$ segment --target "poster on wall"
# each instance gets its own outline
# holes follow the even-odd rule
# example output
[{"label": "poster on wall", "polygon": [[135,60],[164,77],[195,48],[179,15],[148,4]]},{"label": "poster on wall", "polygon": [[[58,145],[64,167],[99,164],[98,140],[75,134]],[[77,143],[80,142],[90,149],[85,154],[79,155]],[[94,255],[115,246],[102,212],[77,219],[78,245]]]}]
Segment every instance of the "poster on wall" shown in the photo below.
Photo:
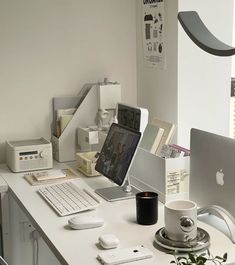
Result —
[{"label": "poster on wall", "polygon": [[143,0],[143,40],[144,56],[144,60],[147,66],[152,67],[156,67],[161,69],[165,69],[165,53],[164,30],[164,0]]}]

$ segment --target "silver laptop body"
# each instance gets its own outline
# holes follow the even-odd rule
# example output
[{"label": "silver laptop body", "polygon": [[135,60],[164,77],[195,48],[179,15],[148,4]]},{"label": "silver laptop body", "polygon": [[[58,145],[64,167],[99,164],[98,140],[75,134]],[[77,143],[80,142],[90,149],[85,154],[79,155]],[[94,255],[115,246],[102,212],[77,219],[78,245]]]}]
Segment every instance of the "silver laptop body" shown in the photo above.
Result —
[{"label": "silver laptop body", "polygon": [[191,131],[190,150],[191,148],[190,165],[190,199],[196,202],[199,207],[205,207],[209,205],[215,204],[223,207],[231,213],[235,218],[235,141],[234,139],[221,136],[196,129],[192,129]]}]

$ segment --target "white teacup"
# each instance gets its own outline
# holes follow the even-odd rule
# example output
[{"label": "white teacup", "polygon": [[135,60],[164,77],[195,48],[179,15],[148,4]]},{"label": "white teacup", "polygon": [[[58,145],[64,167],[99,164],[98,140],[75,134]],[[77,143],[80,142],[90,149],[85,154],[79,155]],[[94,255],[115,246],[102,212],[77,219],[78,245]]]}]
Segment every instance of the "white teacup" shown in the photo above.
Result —
[{"label": "white teacup", "polygon": [[195,202],[187,200],[177,200],[175,201],[171,201],[165,204],[165,231],[166,235],[170,240],[181,241],[186,241],[194,239],[197,237],[197,205]]}]

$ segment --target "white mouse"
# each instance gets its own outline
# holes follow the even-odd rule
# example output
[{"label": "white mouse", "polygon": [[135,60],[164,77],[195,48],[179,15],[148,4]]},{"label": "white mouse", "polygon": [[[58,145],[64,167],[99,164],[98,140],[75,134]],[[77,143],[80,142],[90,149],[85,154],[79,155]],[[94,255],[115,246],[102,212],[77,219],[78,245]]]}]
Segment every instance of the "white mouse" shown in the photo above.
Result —
[{"label": "white mouse", "polygon": [[78,215],[74,217],[73,217],[70,219],[68,221],[69,226],[73,229],[85,229],[99,227],[104,225],[104,220],[102,218],[94,216]]}]

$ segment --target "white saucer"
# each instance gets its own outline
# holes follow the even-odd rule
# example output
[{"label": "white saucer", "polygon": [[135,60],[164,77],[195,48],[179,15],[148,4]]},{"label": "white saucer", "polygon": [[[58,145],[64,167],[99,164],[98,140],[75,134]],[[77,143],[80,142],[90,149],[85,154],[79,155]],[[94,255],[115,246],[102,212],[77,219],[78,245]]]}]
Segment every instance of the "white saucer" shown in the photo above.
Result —
[{"label": "white saucer", "polygon": [[210,244],[210,237],[208,233],[204,230],[202,228],[198,228],[197,231],[197,235],[196,239],[184,242],[185,241],[176,241],[168,239],[165,233],[165,228],[163,227],[156,232],[155,237],[155,243],[165,249],[170,250],[181,252],[187,252],[198,251],[207,248]]}]

